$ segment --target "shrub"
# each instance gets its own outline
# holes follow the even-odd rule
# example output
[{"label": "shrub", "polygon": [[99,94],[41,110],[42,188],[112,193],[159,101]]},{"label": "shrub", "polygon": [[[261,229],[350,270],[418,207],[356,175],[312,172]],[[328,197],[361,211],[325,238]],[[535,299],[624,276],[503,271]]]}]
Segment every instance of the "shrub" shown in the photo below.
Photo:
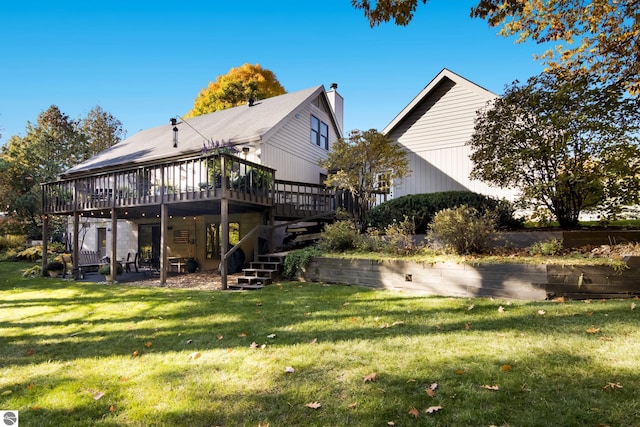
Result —
[{"label": "shrub", "polygon": [[514,218],[513,214],[515,209],[511,203],[505,200],[500,201],[487,196],[469,191],[450,191],[443,192],[420,194],[403,196],[378,205],[370,210],[367,219],[368,225],[382,231],[398,218],[409,218],[413,220],[416,234],[425,234],[435,214],[444,209],[449,209],[464,205],[475,208],[481,213],[494,211],[497,215],[497,228],[521,228],[523,224],[522,220]]},{"label": "shrub", "polygon": [[[102,275],[111,275],[110,264],[104,264],[99,268],[98,273]],[[116,271],[118,275],[122,274],[124,270],[122,265],[119,263],[117,263]]]},{"label": "shrub", "polygon": [[539,255],[550,256],[560,254],[563,250],[563,244],[562,240],[556,239],[549,240],[540,242],[536,242],[529,247],[529,255]]},{"label": "shrub", "polygon": [[385,234],[386,238],[385,243],[385,248],[387,252],[399,255],[407,255],[414,254],[419,248],[414,239],[415,231],[415,224],[413,220],[405,216],[403,221],[394,222],[385,228]]},{"label": "shrub", "polygon": [[320,237],[318,244],[319,249],[325,251],[343,251],[355,249],[360,245],[361,237],[355,224],[351,221],[338,221],[334,223],[326,225]]},{"label": "shrub", "polygon": [[64,265],[61,261],[52,261],[47,264],[46,270],[49,271],[63,271],[65,266]]},{"label": "shrub", "polygon": [[322,253],[318,248],[312,247],[302,248],[304,249],[293,250],[287,254],[284,260],[282,277],[286,279],[291,279],[295,277],[305,269],[312,257],[320,255]]},{"label": "shrub", "polygon": [[0,236],[0,251],[4,251],[10,249],[21,249],[25,246],[26,242],[26,235],[18,235],[8,234],[6,235]]},{"label": "shrub", "polygon": [[63,243],[59,242],[51,242],[48,246],[48,251],[55,253],[61,253],[65,252],[65,246]]},{"label": "shrub", "polygon": [[42,258],[42,246],[33,246],[25,249],[19,252],[14,257],[19,260],[35,261]]},{"label": "shrub", "polygon": [[34,265],[33,267],[23,270],[22,271],[22,276],[28,278],[42,277],[42,267],[39,265]]},{"label": "shrub", "polygon": [[430,226],[429,238],[438,242],[453,250],[458,254],[463,254],[481,253],[487,249],[490,235],[495,231],[495,222],[494,215],[490,214],[483,214],[473,207],[463,205],[453,209],[444,209],[436,214]]}]

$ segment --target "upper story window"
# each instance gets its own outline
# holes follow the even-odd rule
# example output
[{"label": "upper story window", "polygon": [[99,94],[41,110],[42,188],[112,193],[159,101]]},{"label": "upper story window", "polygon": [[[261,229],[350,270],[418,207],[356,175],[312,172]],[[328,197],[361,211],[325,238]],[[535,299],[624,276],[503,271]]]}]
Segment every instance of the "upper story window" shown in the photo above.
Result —
[{"label": "upper story window", "polygon": [[313,115],[311,115],[311,120],[310,139],[312,143],[327,150],[329,149],[329,130],[328,125]]}]

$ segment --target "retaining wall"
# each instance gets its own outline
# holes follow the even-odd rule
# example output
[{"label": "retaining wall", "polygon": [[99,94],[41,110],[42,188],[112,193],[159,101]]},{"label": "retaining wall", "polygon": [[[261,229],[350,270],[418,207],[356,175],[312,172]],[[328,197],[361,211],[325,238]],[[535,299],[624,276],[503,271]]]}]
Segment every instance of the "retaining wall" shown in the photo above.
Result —
[{"label": "retaining wall", "polygon": [[462,263],[420,263],[401,261],[352,260],[314,257],[299,278],[303,281],[350,284],[378,288],[412,291],[445,296],[468,297],[492,297],[517,299],[540,300],[551,297],[564,296],[577,299],[632,296],[640,294],[640,256],[627,259],[628,269],[618,273],[611,267],[541,265],[519,264],[484,264],[474,265]]}]

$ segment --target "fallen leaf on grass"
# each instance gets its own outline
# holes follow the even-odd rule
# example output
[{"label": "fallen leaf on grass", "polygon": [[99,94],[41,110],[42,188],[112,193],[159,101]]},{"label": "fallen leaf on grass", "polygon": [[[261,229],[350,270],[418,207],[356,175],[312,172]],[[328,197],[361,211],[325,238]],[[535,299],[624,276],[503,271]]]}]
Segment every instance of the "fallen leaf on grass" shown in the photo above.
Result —
[{"label": "fallen leaf on grass", "polygon": [[310,340],[310,344],[316,344],[317,342],[317,338],[313,338],[315,339]]},{"label": "fallen leaf on grass", "polygon": [[145,347],[147,348],[151,348],[153,344],[151,342],[147,342],[146,344],[145,342]]},{"label": "fallen leaf on grass", "polygon": [[135,357],[139,357],[139,355],[140,355],[138,351],[137,350],[132,353],[132,357],[137,358]]},{"label": "fallen leaf on grass", "polygon": [[592,334],[596,334],[600,332],[600,328],[597,328],[593,327],[595,328],[590,328],[586,330],[587,333]]},{"label": "fallen leaf on grass", "polygon": [[462,375],[464,372],[465,371],[461,370],[457,369],[459,370],[454,370],[454,374],[458,375]]},{"label": "fallen leaf on grass", "polygon": [[12,394],[12,390],[6,390],[1,393],[0,394],[0,395],[4,396]]},{"label": "fallen leaf on grass", "polygon": [[267,336],[267,338],[274,339],[276,336],[275,332],[274,334],[271,334]]},{"label": "fallen leaf on grass", "polygon": [[377,373],[374,372],[369,374],[364,377],[364,382],[375,382],[377,379]]},{"label": "fallen leaf on grass", "polygon": [[305,406],[312,409],[319,409],[322,405],[317,401],[315,402],[307,403]]},{"label": "fallen leaf on grass", "polygon": [[505,372],[509,372],[512,368],[511,365],[506,364],[501,366],[501,371]]},{"label": "fallen leaf on grass", "polygon": [[474,304],[470,304],[472,305],[468,306],[467,310],[472,310],[476,307],[475,306]]},{"label": "fallen leaf on grass", "polygon": [[194,352],[189,355],[190,359],[195,360],[201,357],[201,352]]},{"label": "fallen leaf on grass", "polygon": [[498,312],[500,313],[503,313],[505,310],[503,306],[501,306],[498,308]]},{"label": "fallen leaf on grass", "polygon": [[354,402],[350,404],[347,407],[350,409],[354,409],[356,408],[358,404],[357,402]]},{"label": "fallen leaf on grass", "polygon": [[115,410],[114,404],[113,406],[112,404],[109,408],[109,412],[114,412]]},{"label": "fallen leaf on grass", "polygon": [[35,387],[34,386],[32,383],[30,384],[26,387],[27,390],[31,390]]},{"label": "fallen leaf on grass", "polygon": [[425,410],[425,414],[426,413],[432,414],[437,412],[441,410],[443,408],[440,406],[431,406]]},{"label": "fallen leaf on grass", "polygon": [[30,349],[26,352],[26,356],[32,356],[35,352],[35,350],[31,349]]},{"label": "fallen leaf on grass", "polygon": [[469,323],[465,323],[465,330],[470,330],[471,328]]},{"label": "fallen leaf on grass", "polygon": [[492,385],[494,386],[488,385],[482,385],[481,388],[488,390],[495,391],[499,390],[499,386],[497,385]]},{"label": "fallen leaf on grass", "polygon": [[636,306],[635,302],[632,302],[631,305],[631,310],[633,310],[637,307]]},{"label": "fallen leaf on grass", "polygon": [[435,398],[435,390],[431,389],[432,388],[427,388],[425,391],[428,396],[433,398],[434,396]]},{"label": "fallen leaf on grass", "polygon": [[286,367],[285,369],[285,373],[294,373],[295,371],[296,370],[292,367]]},{"label": "fallen leaf on grass", "polygon": [[538,314],[540,315],[544,315],[546,314],[545,310],[538,310]]},{"label": "fallen leaf on grass", "polygon": [[244,333],[240,333],[239,332],[238,337],[247,337],[247,333],[243,332]]},{"label": "fallen leaf on grass", "polygon": [[223,335],[218,335],[217,338],[217,340],[222,340],[224,338]]},{"label": "fallen leaf on grass", "polygon": [[603,388],[603,390],[611,389],[610,390],[622,389],[623,387],[619,382],[617,383],[613,383],[609,382]]},{"label": "fallen leaf on grass", "polygon": [[411,407],[408,413],[413,416],[413,417],[418,418],[420,413],[415,407]]}]

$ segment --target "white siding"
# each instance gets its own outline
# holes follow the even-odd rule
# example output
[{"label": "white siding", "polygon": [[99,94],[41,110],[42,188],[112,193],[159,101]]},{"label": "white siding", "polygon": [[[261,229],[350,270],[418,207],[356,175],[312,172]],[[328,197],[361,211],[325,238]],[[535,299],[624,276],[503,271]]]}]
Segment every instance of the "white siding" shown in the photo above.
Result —
[{"label": "white siding", "polygon": [[389,135],[392,140],[396,141],[407,149],[412,175],[394,189],[394,197],[411,194],[458,190],[468,190],[497,197],[512,197],[513,193],[504,189],[492,188],[481,182],[469,180],[469,175],[472,165],[469,157],[471,148],[466,145],[473,133],[476,111],[484,106],[492,97],[484,96],[462,84],[458,84],[445,77],[425,99],[420,102],[396,127]]},{"label": "white siding", "polygon": [[329,126],[329,149],[338,136],[326,108],[319,108],[309,103],[297,109],[274,134],[261,144],[261,163],[276,169],[276,179],[318,184],[320,173],[326,173],[326,171],[318,166],[319,160],[327,157],[328,151],[310,142],[310,122],[312,114],[321,120]]}]

